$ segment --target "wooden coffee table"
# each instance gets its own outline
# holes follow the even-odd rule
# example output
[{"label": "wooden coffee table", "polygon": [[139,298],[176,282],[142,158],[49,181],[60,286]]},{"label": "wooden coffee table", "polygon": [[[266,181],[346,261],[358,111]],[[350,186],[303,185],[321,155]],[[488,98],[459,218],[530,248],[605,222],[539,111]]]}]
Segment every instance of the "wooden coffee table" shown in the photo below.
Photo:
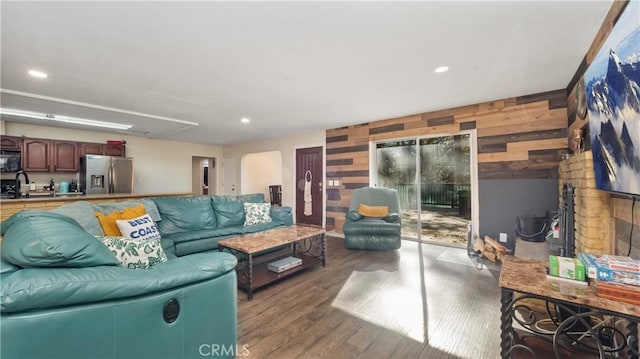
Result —
[{"label": "wooden coffee table", "polygon": [[[248,300],[252,300],[254,290],[273,282],[279,280],[319,263],[326,267],[325,250],[325,229],[320,227],[301,225],[292,225],[226,239],[218,241],[218,251],[228,250],[238,258],[238,264],[236,269],[238,276],[238,286],[247,292]],[[268,264],[291,255],[302,260],[302,264],[280,273],[267,270]]]}]

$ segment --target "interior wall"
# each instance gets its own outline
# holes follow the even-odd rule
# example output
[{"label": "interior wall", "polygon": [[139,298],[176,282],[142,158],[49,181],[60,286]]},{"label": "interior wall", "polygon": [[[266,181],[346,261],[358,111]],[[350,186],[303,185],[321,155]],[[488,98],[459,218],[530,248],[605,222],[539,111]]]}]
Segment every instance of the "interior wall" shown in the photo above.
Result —
[{"label": "interior wall", "polygon": [[[279,151],[282,155],[282,161],[281,172],[283,195],[283,205],[292,207],[295,214],[295,149],[325,145],[325,131],[318,131],[309,133],[286,137],[225,146],[223,148],[224,158],[235,158],[239,162],[242,157],[246,154],[274,151]],[[242,179],[240,163],[237,163],[237,170],[236,177]],[[238,192],[242,193],[244,189],[240,188]]]},{"label": "interior wall", "polygon": [[[516,97],[432,112],[350,126],[326,131],[327,153],[327,177],[340,184],[327,189],[327,227],[340,232],[348,209],[351,190],[369,185],[369,142],[441,134],[451,134],[466,130],[477,129],[477,148],[479,204],[480,225],[477,231],[480,235],[489,235],[496,238],[500,232],[507,232],[513,240],[516,216],[525,214],[540,213],[557,208],[558,163],[567,152],[567,121],[566,94],[563,89],[543,93]],[[493,191],[497,191],[494,196],[482,195]],[[531,185],[535,190],[528,190]],[[510,192],[514,197],[509,198]]]},{"label": "interior wall", "polygon": [[202,194],[202,188],[200,185],[201,180],[199,179],[202,175],[202,160],[194,156],[192,159],[191,172],[192,170],[191,179],[191,192],[198,194]]},{"label": "interior wall", "polygon": [[538,217],[545,217],[548,211],[558,211],[558,179],[526,179],[514,180],[504,179],[502,180],[479,180],[479,200],[482,209],[479,214],[482,232],[496,239],[499,238],[499,233],[507,233],[508,239],[516,239],[516,221],[518,215],[534,215]]},{"label": "interior wall", "polygon": [[209,195],[216,195],[220,192],[217,191],[217,159],[215,158],[210,158],[209,161],[208,172],[209,170],[208,177],[208,184],[209,188],[208,189]]},{"label": "interior wall", "polygon": [[253,153],[243,156],[241,160],[241,194],[262,193],[265,195],[265,200],[269,201],[270,197],[269,190],[269,185],[282,185],[282,154],[278,151],[268,151],[270,152]]},{"label": "interior wall", "polygon": [[[126,140],[126,156],[134,158],[135,172],[134,193],[139,194],[180,193],[191,193],[191,160],[193,156],[222,158],[222,146],[190,143],[116,134],[42,126],[29,125],[5,121],[5,134],[11,136],[18,136],[104,143],[108,140]],[[29,175],[48,179],[52,174],[37,174],[35,172]],[[9,175],[9,179],[13,177],[10,173],[1,177]],[[69,173],[62,176],[68,177]],[[217,179],[215,183],[221,183]]]}]

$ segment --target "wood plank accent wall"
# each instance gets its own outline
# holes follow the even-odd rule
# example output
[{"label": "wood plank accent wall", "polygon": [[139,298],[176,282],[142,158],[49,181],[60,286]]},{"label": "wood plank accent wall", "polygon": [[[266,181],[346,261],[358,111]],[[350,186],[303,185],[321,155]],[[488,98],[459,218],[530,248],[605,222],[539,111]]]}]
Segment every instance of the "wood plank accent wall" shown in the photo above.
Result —
[{"label": "wood plank accent wall", "polygon": [[[588,113],[584,119],[577,118],[576,109],[577,85],[580,80],[581,82],[585,72],[608,37],[617,21],[629,2],[628,0],[621,1],[617,0],[613,3],[591,45],[576,72],[572,78],[566,89],[568,94],[567,104],[569,128],[568,134],[569,138],[575,129],[582,129],[586,139],[589,139],[589,118]],[[637,236],[634,236],[633,243],[629,244],[629,236],[631,225],[631,212],[632,200],[627,198],[620,198],[611,196],[608,215],[615,224],[611,226],[611,236],[607,238],[610,242],[605,249],[610,253],[616,253],[625,256],[631,244],[634,248],[631,255],[636,259],[640,254],[640,249],[635,247],[639,247]],[[636,214],[633,223],[635,224],[634,233],[638,233],[640,230],[639,215]],[[639,212],[637,203],[635,211]],[[587,140],[587,150],[590,147]]]},{"label": "wood plank accent wall", "polygon": [[476,129],[478,138],[478,170],[480,179],[538,179],[557,178],[559,162],[568,151],[566,94],[565,89],[488,102],[438,111],[326,130],[327,178],[327,228],[341,232],[348,207],[352,189],[369,186],[369,141],[381,141],[403,138],[456,133],[460,131]]}]

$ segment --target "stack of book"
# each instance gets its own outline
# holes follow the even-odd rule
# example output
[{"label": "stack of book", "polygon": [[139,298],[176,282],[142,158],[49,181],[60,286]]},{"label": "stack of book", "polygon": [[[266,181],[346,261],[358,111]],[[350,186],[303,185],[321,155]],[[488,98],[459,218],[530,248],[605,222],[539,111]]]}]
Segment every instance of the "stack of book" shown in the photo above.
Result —
[{"label": "stack of book", "polygon": [[585,253],[580,253],[578,257],[584,264],[587,269],[587,274],[588,278],[592,279],[593,288],[597,296],[633,304],[640,305],[640,260],[634,259],[626,256],[604,255],[597,255]]}]

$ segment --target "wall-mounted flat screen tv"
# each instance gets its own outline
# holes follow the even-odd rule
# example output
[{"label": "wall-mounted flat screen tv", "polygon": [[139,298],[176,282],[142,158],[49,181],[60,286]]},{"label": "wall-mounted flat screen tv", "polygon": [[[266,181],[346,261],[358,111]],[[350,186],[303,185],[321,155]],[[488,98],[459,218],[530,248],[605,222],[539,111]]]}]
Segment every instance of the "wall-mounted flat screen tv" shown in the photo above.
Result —
[{"label": "wall-mounted flat screen tv", "polygon": [[596,185],[598,189],[630,195],[640,196],[640,15],[639,0],[632,0],[627,5],[610,34],[586,71],[584,76],[591,146],[593,155]]}]

